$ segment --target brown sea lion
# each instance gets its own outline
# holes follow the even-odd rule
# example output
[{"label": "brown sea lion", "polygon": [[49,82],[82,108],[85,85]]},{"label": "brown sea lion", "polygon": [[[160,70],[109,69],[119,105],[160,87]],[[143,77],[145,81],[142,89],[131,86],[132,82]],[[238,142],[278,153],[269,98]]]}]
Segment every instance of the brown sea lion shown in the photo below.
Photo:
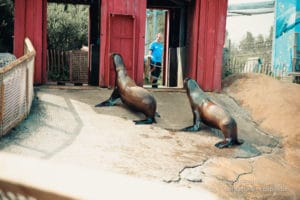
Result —
[{"label": "brown sea lion", "polygon": [[202,121],[205,125],[221,130],[224,136],[224,140],[215,144],[216,147],[220,148],[229,147],[233,145],[239,145],[243,143],[243,140],[238,140],[237,131],[237,126],[236,122],[223,108],[212,101],[202,90],[199,86],[196,81],[190,78],[186,78],[184,81],[184,86],[186,89],[190,104],[193,112],[194,124],[195,125],[187,127],[181,130],[184,131],[190,131],[192,132],[201,130],[200,124]]},{"label": "brown sea lion", "polygon": [[142,112],[146,116],[146,120],[134,120],[135,124],[149,124],[156,123],[155,117],[156,113],[156,105],[157,107],[156,101],[154,97],[150,92],[143,88],[136,85],[136,84],[128,75],[122,58],[120,54],[114,53],[110,56],[112,56],[116,74],[116,81],[114,90],[110,98],[103,102],[96,105],[96,107],[107,106],[114,106],[119,99],[130,108],[136,111]]}]

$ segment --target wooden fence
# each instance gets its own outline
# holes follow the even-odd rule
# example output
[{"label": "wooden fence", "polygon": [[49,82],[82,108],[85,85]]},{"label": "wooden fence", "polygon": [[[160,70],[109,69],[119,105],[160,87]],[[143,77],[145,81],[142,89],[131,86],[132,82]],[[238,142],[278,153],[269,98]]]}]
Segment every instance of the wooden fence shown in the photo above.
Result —
[{"label": "wooden fence", "polygon": [[47,70],[48,80],[51,81],[65,81],[69,80],[69,73],[70,57],[71,51],[64,51],[52,49],[48,49],[47,52]]},{"label": "wooden fence", "polygon": [[257,73],[262,73],[268,75],[273,75],[271,62],[272,56],[272,41],[267,41],[269,42],[265,42],[245,45],[243,50],[234,50],[229,47],[223,49],[223,78],[231,74],[252,72]]},{"label": "wooden fence", "polygon": [[87,51],[79,50],[63,51],[57,50],[53,50],[49,49],[47,52],[47,69],[48,81],[66,81],[76,83],[88,83],[88,53]]}]

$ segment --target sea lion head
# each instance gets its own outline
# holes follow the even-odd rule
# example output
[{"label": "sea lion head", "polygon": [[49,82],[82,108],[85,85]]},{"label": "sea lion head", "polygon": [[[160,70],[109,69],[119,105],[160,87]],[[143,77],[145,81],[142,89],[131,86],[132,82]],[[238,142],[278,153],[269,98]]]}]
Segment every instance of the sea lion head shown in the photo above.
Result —
[{"label": "sea lion head", "polygon": [[184,86],[186,89],[187,90],[192,90],[198,88],[199,88],[199,87],[198,83],[193,79],[188,77],[184,79]]},{"label": "sea lion head", "polygon": [[114,67],[115,65],[115,70],[117,71],[125,69],[125,68],[122,56],[120,54],[116,53],[112,53],[111,55],[113,59]]}]

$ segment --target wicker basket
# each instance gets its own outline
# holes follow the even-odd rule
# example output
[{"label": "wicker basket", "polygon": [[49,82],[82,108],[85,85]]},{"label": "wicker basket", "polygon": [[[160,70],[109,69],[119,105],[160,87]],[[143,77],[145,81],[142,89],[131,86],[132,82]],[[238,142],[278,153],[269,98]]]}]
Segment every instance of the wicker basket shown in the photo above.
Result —
[{"label": "wicker basket", "polygon": [[16,60],[13,61],[1,68],[0,69],[0,136],[2,136],[9,132],[12,128],[19,124],[29,113],[31,106],[34,94],[33,87],[34,63],[35,51],[29,39],[27,37],[25,40],[25,55]]}]

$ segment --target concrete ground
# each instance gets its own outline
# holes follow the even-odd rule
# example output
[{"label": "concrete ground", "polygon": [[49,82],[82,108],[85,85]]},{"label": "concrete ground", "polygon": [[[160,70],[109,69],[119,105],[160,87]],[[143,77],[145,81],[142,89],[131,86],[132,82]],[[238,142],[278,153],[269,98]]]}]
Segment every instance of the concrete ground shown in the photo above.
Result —
[{"label": "concrete ground", "polygon": [[108,98],[113,90],[94,87],[73,87],[41,86],[36,88],[36,96],[30,114],[27,119],[5,136],[0,139],[0,148],[2,152],[6,152],[49,160],[61,163],[67,163],[95,169],[103,169],[144,179],[158,180],[166,184],[186,187],[206,189],[215,194],[221,199],[227,198],[240,199],[295,199],[299,198],[299,169],[286,164],[282,155],[281,139],[260,130],[247,111],[240,107],[235,100],[224,94],[210,94],[214,100],[225,107],[237,121],[240,138],[246,141],[243,145],[226,149],[218,149],[213,145],[224,138],[219,131],[206,127],[195,133],[180,132],[175,130],[192,125],[192,113],[185,91],[181,90],[160,89],[152,90],[158,104],[158,111],[161,117],[157,119],[157,124],[149,125],[134,125],[133,120],[144,118],[142,114],[133,112],[120,102],[117,106],[96,108],[94,105]]}]

